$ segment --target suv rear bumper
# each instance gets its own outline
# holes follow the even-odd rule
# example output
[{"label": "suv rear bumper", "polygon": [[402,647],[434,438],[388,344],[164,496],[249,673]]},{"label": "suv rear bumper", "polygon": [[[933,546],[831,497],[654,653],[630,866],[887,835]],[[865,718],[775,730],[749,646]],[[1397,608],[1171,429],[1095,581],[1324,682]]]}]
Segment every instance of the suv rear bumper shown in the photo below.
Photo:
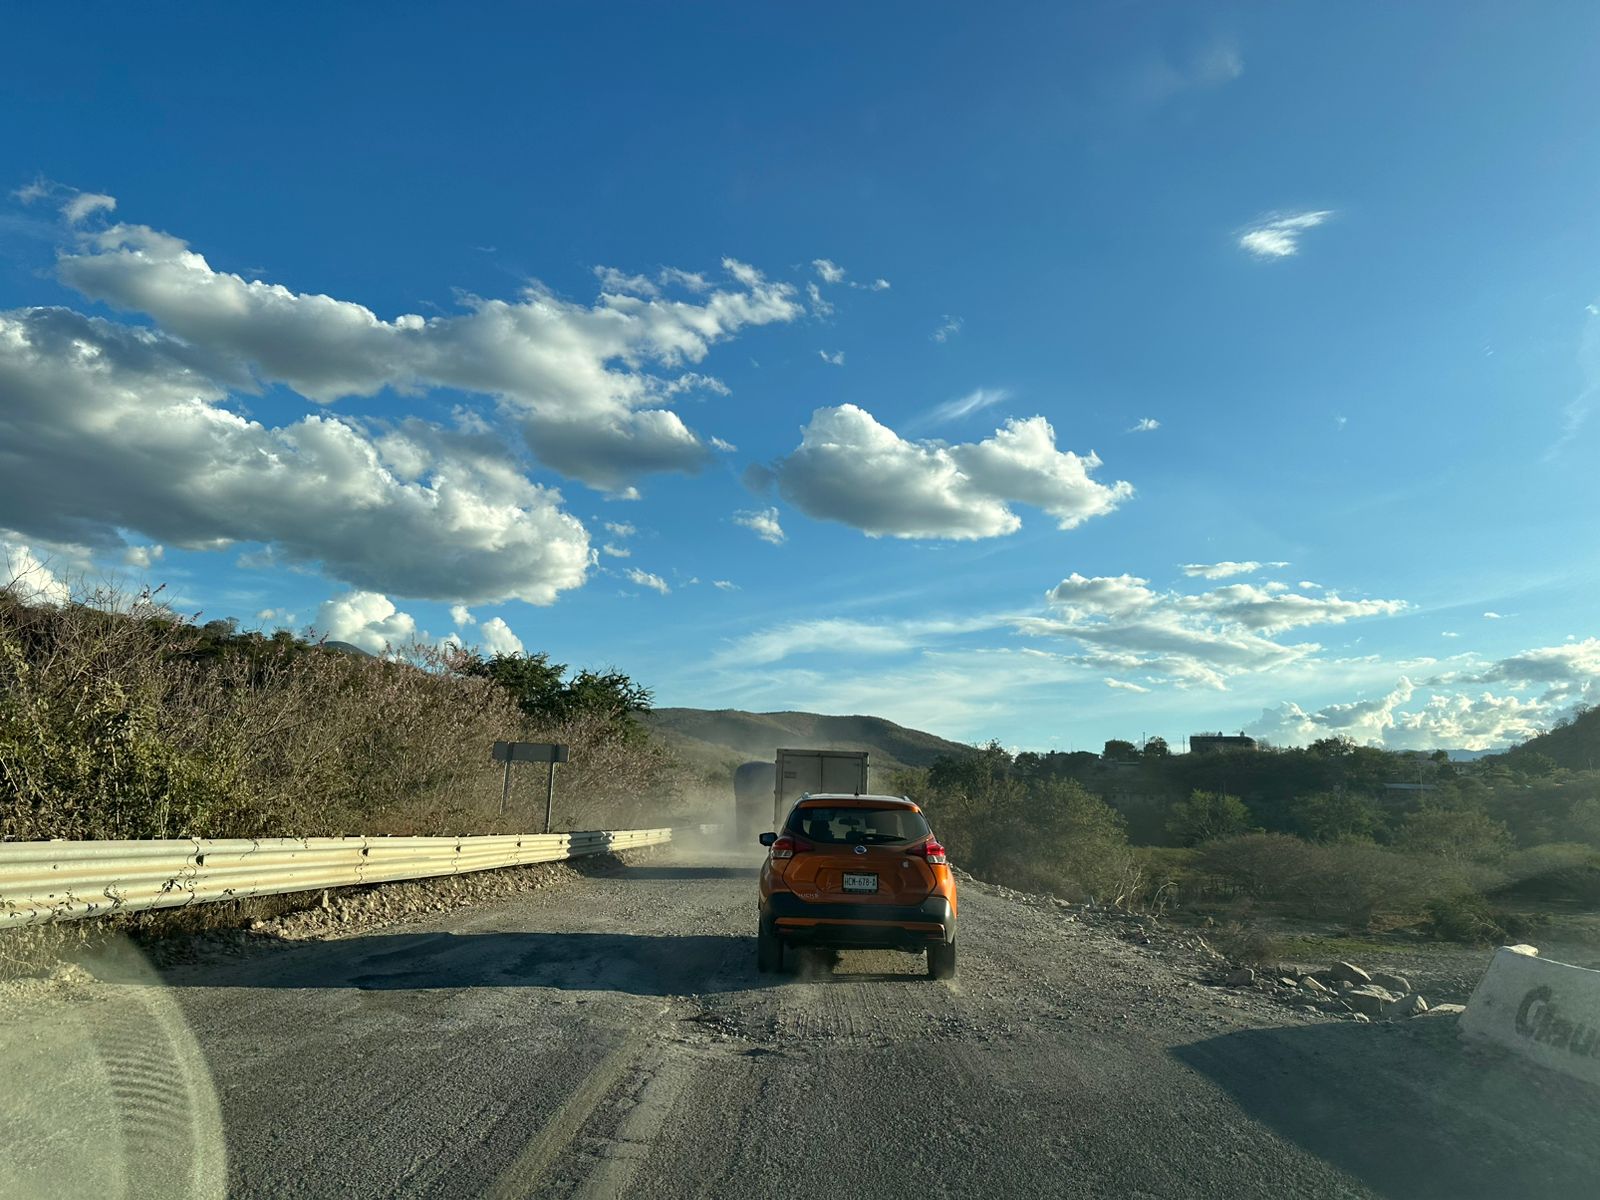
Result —
[{"label": "suv rear bumper", "polygon": [[844,948],[921,950],[931,943],[951,943],[955,936],[955,919],[949,900],[940,894],[930,895],[918,905],[906,906],[842,902],[809,903],[790,892],[774,892],[762,901],[759,919],[772,925],[786,941],[796,944]]}]

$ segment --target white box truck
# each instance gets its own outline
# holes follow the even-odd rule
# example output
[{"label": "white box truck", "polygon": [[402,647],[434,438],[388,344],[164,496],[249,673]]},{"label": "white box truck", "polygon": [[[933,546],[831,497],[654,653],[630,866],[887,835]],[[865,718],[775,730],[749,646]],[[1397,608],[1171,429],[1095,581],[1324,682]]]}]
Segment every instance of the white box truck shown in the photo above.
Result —
[{"label": "white box truck", "polygon": [[858,794],[867,792],[868,754],[864,751],[781,749],[776,751],[774,829],[780,829],[796,801],[808,793],[827,793]]}]

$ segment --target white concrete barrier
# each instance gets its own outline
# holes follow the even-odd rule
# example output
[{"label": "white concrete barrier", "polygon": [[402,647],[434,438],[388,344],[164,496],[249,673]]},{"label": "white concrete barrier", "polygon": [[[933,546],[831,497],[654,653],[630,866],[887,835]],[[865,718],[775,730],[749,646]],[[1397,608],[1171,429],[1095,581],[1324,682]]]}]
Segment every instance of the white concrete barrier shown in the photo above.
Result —
[{"label": "white concrete barrier", "polygon": [[1499,949],[1468,1003],[1459,1028],[1464,1036],[1495,1043],[1537,1064],[1600,1085],[1600,972],[1531,956],[1527,947]]}]

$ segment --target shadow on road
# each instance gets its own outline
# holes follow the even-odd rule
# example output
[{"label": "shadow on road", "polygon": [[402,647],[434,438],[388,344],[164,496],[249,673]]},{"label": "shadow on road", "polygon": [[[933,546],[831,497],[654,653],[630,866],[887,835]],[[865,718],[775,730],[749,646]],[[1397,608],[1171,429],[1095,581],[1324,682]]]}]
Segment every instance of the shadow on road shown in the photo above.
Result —
[{"label": "shadow on road", "polygon": [[642,866],[629,868],[619,876],[626,880],[638,879],[653,880],[664,880],[744,879],[755,880],[761,868],[757,865],[748,867],[720,866]]},{"label": "shadow on road", "polygon": [[177,987],[332,988],[375,990],[487,988],[541,988],[615,992],[638,995],[681,995],[746,990],[774,981],[755,972],[754,937],[725,935],[662,936],[600,933],[496,932],[492,933],[409,933],[346,938],[273,949],[236,964],[172,972],[165,982]]},{"label": "shadow on road", "polygon": [[1594,1134],[1600,1111],[1600,1095],[1579,1085],[1488,1053],[1461,1047],[1445,1019],[1419,1018],[1436,1024],[1417,1030],[1334,1023],[1242,1031],[1175,1049],[1174,1056],[1227,1091],[1245,1113],[1294,1143],[1360,1179],[1380,1195],[1400,1197],[1570,1198],[1594,1194],[1600,1162]]}]

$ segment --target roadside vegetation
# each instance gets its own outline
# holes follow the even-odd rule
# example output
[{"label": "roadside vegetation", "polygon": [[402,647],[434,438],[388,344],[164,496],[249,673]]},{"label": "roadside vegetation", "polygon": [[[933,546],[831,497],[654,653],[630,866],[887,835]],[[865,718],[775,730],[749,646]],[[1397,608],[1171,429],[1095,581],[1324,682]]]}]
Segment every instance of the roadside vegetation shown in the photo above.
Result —
[{"label": "roadside vegetation", "polygon": [[1456,764],[1445,755],[1383,751],[1333,737],[1304,748],[1173,755],[1158,738],[1143,748],[1117,740],[1101,753],[1010,754],[995,744],[896,776],[895,787],[922,802],[955,860],[979,876],[1011,886],[1163,913],[1200,923],[1241,944],[1240,957],[1273,957],[1271,930],[1350,936],[1385,933],[1478,944],[1532,938],[1555,916],[1600,908],[1600,711],[1595,709],[1508,753]]},{"label": "roadside vegetation", "polygon": [[569,671],[543,654],[484,657],[470,650],[411,645],[378,657],[292,635],[238,631],[232,622],[193,623],[149,593],[131,598],[100,594],[57,605],[34,604],[0,590],[0,836],[9,839],[211,837],[477,833],[542,828],[544,773],[516,767],[510,812],[500,815],[501,768],[489,758],[495,740],[555,741],[571,745],[571,761],[557,769],[556,828],[606,828],[669,823],[683,800],[684,778],[672,757],[637,721],[652,703],[649,690],[618,671]]}]

